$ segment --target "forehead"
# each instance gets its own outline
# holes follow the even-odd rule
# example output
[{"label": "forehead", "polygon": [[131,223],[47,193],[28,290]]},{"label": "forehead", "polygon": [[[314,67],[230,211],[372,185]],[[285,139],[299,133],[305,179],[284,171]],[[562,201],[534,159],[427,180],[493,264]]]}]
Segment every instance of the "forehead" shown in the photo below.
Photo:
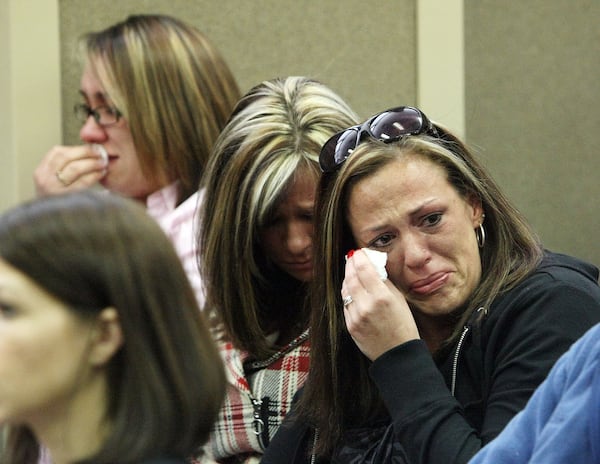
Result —
[{"label": "forehead", "polygon": [[65,320],[69,320],[74,318],[71,312],[66,305],[47,291],[24,273],[4,260],[0,258],[0,298],[3,303],[13,307],[17,307],[21,313],[27,315],[26,321],[42,321],[50,327],[60,326]]},{"label": "forehead", "polygon": [[106,103],[109,99],[106,90],[98,77],[94,72],[93,68],[88,62],[84,69],[81,76],[79,93],[88,101],[93,102]]},{"label": "forehead", "polygon": [[23,290],[29,287],[36,286],[34,282],[16,268],[0,257],[0,294],[11,293],[17,290]]},{"label": "forehead", "polygon": [[291,177],[287,186],[282,193],[280,200],[277,203],[276,208],[280,208],[284,206],[312,204],[315,198],[317,182],[317,177],[313,172],[306,168],[302,168]]},{"label": "forehead", "polygon": [[347,212],[351,213],[356,210],[373,211],[391,206],[410,210],[417,207],[434,198],[443,197],[456,192],[448,181],[446,171],[440,166],[426,157],[419,155],[402,155],[382,165],[375,171],[357,181],[349,189],[347,204]]},{"label": "forehead", "polygon": [[46,332],[50,334],[51,329],[62,330],[67,327],[81,327],[85,320],[80,314],[72,309],[69,305],[52,294],[24,273],[0,257],[0,301],[4,304],[17,307],[23,317],[18,319],[27,323],[33,322],[40,327],[45,327]]}]

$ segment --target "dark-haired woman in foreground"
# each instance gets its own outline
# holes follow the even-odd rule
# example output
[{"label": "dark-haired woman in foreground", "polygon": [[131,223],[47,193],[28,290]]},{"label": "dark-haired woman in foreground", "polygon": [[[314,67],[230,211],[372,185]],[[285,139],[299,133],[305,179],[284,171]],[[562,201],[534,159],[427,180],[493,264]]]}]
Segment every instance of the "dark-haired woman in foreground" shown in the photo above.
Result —
[{"label": "dark-haired woman in foreground", "polygon": [[33,464],[38,462],[40,448],[48,452],[54,464],[94,464],[183,463],[207,439],[224,394],[225,379],[221,361],[174,248],[160,228],[137,203],[111,194],[91,191],[47,197],[17,207],[0,217],[0,421],[8,439],[0,459],[3,464]]}]

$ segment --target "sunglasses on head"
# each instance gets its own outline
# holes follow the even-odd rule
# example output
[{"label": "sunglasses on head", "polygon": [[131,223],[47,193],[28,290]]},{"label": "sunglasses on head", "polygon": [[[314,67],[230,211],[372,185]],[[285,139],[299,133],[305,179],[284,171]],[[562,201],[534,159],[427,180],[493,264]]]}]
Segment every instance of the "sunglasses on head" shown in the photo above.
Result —
[{"label": "sunglasses on head", "polygon": [[438,132],[430,121],[418,108],[403,106],[384,111],[375,115],[362,124],[350,127],[332,136],[322,147],[319,158],[321,170],[326,173],[335,171],[351,154],[361,142],[365,135],[385,143],[395,142],[406,136],[425,133],[438,137]]}]

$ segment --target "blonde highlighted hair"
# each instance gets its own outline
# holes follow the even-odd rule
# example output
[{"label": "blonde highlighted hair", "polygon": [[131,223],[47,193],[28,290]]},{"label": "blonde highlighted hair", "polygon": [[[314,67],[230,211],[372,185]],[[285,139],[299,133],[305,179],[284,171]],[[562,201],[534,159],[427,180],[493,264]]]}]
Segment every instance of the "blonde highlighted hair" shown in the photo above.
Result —
[{"label": "blonde highlighted hair", "polygon": [[160,180],[166,174],[170,180],[179,180],[181,187],[179,203],[196,191],[212,148],[240,95],[236,82],[225,60],[211,42],[197,29],[175,18],[163,15],[135,15],[102,31],[87,34],[83,39],[83,53],[114,104],[128,121],[143,173],[150,178]]},{"label": "blonde highlighted hair", "polygon": [[[202,231],[198,241],[202,251],[202,272],[207,291],[208,305],[218,312],[229,336],[236,346],[260,357],[266,356],[274,350],[266,341],[266,322],[282,317],[281,325],[294,322],[269,308],[273,291],[280,295],[284,294],[280,279],[265,260],[259,237],[261,229],[267,223],[280,200],[297,175],[308,172],[317,177],[319,173],[318,157],[322,144],[337,131],[356,122],[357,116],[340,97],[323,84],[305,77],[288,77],[266,81],[250,90],[239,102],[230,121],[221,134],[215,146],[204,183],[206,190],[202,215]],[[306,325],[306,319],[296,307],[290,318],[300,318],[299,324]],[[293,303],[300,307],[301,298]]]}]

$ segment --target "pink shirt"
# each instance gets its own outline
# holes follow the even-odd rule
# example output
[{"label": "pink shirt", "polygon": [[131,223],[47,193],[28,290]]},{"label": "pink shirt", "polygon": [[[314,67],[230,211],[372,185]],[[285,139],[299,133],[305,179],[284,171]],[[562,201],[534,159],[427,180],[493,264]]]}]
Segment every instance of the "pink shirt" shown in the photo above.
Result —
[{"label": "pink shirt", "polygon": [[199,258],[197,252],[197,238],[196,233],[198,225],[196,212],[203,199],[203,191],[193,194],[177,207],[175,207],[178,193],[176,182],[156,192],[147,197],[147,211],[159,224],[173,243],[177,253],[194,291],[200,308],[204,307],[205,297],[204,288],[202,284],[199,269]]}]

